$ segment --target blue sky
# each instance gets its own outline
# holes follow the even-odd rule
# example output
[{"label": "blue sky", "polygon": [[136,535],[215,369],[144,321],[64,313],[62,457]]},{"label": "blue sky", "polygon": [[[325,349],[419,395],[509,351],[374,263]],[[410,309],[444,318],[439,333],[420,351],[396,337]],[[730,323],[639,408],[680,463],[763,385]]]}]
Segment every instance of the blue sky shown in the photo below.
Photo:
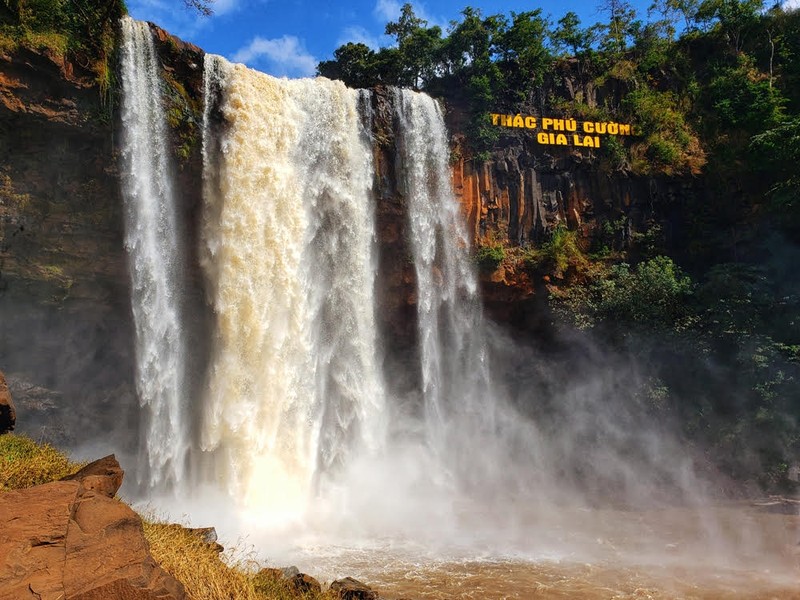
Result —
[{"label": "blue sky", "polygon": [[[301,77],[313,76],[317,62],[331,58],[337,46],[350,41],[363,42],[376,49],[391,43],[383,34],[385,23],[398,17],[402,3],[398,0],[353,0],[349,2],[325,2],[318,0],[215,0],[213,17],[200,17],[184,8],[181,0],[128,0],[129,11],[134,18],[152,21],[183,39],[194,43],[208,51],[277,76]],[[545,0],[535,3],[518,0],[422,0],[412,3],[417,14],[446,30],[449,22],[457,18],[465,6],[479,7],[484,15],[525,11],[539,7],[555,21],[568,11],[575,11],[586,26],[602,19],[597,8],[603,1]],[[643,17],[652,0],[632,0],[632,4]],[[788,0],[787,5],[800,6],[800,0]]]}]

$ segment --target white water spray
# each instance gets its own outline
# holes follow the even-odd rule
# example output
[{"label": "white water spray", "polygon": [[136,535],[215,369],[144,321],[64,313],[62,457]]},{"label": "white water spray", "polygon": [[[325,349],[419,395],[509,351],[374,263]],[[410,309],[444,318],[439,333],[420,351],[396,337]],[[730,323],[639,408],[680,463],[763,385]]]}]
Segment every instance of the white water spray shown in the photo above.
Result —
[{"label": "white water spray", "polygon": [[149,26],[125,16],[122,20],[122,80],[123,90],[122,115],[124,134],[122,154],[126,166],[123,190],[125,200],[126,228],[125,244],[128,251],[132,286],[132,305],[136,333],[137,389],[145,420],[143,449],[148,485],[163,487],[179,483],[183,479],[189,439],[184,359],[186,351],[180,305],[183,251],[178,240],[175,205],[166,121],[162,103],[160,68]]}]

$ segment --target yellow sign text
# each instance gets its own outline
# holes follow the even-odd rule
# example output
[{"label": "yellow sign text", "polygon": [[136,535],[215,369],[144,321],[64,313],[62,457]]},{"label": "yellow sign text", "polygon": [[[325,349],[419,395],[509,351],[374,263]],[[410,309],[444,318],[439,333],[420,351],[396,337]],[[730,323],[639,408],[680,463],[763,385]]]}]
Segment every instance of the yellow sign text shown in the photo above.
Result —
[{"label": "yellow sign text", "polygon": [[492,125],[504,127],[534,130],[538,130],[536,138],[538,143],[544,145],[557,145],[596,148],[600,148],[601,135],[620,135],[627,136],[632,135],[632,128],[630,124],[601,121],[580,121],[570,118],[539,117],[519,114],[514,115],[491,113]]}]

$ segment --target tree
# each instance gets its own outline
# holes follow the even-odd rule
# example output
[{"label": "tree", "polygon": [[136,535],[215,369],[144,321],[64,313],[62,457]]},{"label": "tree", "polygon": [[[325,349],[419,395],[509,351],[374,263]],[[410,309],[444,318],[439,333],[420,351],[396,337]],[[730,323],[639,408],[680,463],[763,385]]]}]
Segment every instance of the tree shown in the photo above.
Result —
[{"label": "tree", "polygon": [[558,27],[550,33],[550,39],[557,51],[575,57],[579,57],[586,53],[590,50],[595,39],[596,33],[592,28],[582,28],[580,19],[575,12],[569,11],[558,22]]},{"label": "tree", "polygon": [[775,182],[769,190],[773,209],[780,217],[782,226],[792,234],[796,241],[800,236],[800,184],[800,175],[798,175],[797,166],[800,162],[800,117],[796,116],[780,123],[776,126],[752,138],[751,149],[764,160],[758,163],[767,180]]},{"label": "tree", "polygon": [[501,28],[496,37],[496,49],[504,66],[507,87],[515,89],[523,95],[534,84],[541,84],[545,72],[549,66],[551,60],[551,56],[544,43],[548,29],[547,22],[541,16],[541,9],[519,13],[511,12],[512,18],[511,24]]},{"label": "tree", "polygon": [[699,0],[655,0],[648,10],[660,13],[664,19],[673,25],[682,18],[684,22],[684,27],[687,32],[694,30],[697,26],[697,21],[696,19],[699,6]]},{"label": "tree", "polygon": [[397,22],[389,22],[385,27],[385,34],[394,36],[399,46],[412,35],[414,31],[427,25],[427,21],[416,16],[411,3],[405,3],[401,9],[401,14]]},{"label": "tree", "polygon": [[698,21],[716,25],[724,36],[733,52],[738,54],[742,49],[746,36],[758,25],[760,14],[764,6],[763,0],[705,0],[700,4],[697,14]]},{"label": "tree", "polygon": [[607,0],[600,6],[600,10],[606,12],[608,16],[608,22],[601,25],[604,33],[600,41],[601,49],[613,56],[623,53],[627,49],[629,40],[635,28],[636,12],[629,3],[624,0]]},{"label": "tree", "polygon": [[385,34],[395,36],[402,61],[402,72],[399,83],[417,88],[421,87],[434,76],[436,59],[441,46],[441,28],[437,26],[427,28],[427,21],[418,17],[415,13],[411,4],[405,3],[402,8],[398,21],[388,23],[385,28]]},{"label": "tree", "polygon": [[317,73],[322,76],[341,80],[348,86],[359,88],[365,88],[374,85],[376,79],[375,68],[375,54],[369,47],[362,43],[347,43],[337,49],[334,53],[334,60],[320,62],[317,68]]}]

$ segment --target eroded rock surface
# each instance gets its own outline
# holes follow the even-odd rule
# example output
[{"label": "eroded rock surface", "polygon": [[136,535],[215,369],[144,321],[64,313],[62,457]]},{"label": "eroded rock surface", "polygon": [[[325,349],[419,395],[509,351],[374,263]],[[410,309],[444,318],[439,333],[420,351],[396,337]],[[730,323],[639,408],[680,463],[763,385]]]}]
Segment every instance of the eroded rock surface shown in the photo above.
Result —
[{"label": "eroded rock surface", "polygon": [[0,600],[182,600],[186,597],[182,585],[158,566],[151,556],[143,532],[141,519],[131,508],[113,498],[121,483],[123,473],[114,457],[110,456],[89,465],[68,479],[25,489],[3,493],[0,497]]}]

